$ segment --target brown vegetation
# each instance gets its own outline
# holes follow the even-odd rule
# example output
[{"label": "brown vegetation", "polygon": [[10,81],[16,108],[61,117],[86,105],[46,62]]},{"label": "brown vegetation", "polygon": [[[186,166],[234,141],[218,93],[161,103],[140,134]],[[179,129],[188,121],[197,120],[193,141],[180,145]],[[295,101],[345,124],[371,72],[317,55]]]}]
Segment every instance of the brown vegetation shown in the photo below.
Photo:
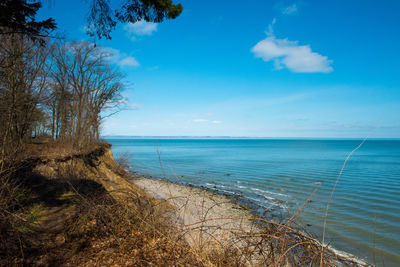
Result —
[{"label": "brown vegetation", "polygon": [[[197,262],[190,248],[180,237],[167,216],[169,207],[154,200],[132,184],[128,188],[123,185],[122,179],[115,172],[115,177],[103,177],[104,185],[90,178],[96,175],[106,175],[100,171],[96,173],[96,168],[90,164],[100,164],[97,157],[101,157],[105,151],[105,147],[100,147],[95,152],[55,160],[41,157],[40,161],[28,159],[25,166],[14,173],[13,179],[2,179],[0,191],[1,196],[0,211],[0,251],[1,265],[21,264],[56,265],[93,265],[97,263],[104,265],[114,264],[125,265],[142,265],[168,263],[175,264],[187,262]],[[44,170],[41,166],[47,165],[49,176],[43,176]],[[111,188],[110,183],[115,189],[112,193],[104,188]],[[113,179],[121,179],[118,187]],[[19,181],[17,185],[10,181]],[[59,169],[52,168],[58,165]]]},{"label": "brown vegetation", "polygon": [[[260,226],[260,230],[256,232],[234,232],[242,243],[226,243],[222,246],[205,247],[187,243],[185,237],[189,229],[207,231],[206,217],[201,221],[188,226],[184,231],[176,225],[173,215],[175,211],[171,205],[154,199],[138,187],[126,180],[129,175],[114,163],[109,145],[104,144],[87,153],[70,154],[65,157],[44,156],[27,158],[9,178],[1,180],[0,225],[0,265],[54,265],[72,266],[81,265],[92,266],[96,265],[147,266],[151,265],[172,266],[243,266],[251,265],[262,266],[316,266],[320,264],[321,245],[308,234],[297,230],[292,221],[281,223],[272,222],[261,218],[256,219]],[[326,249],[323,256],[323,265],[356,265],[351,260],[340,257]],[[213,218],[217,220],[240,220],[240,218]],[[56,147],[54,143],[51,147],[53,156]]]},{"label": "brown vegetation", "polygon": [[33,137],[47,136],[54,140],[72,143],[75,147],[80,148],[90,142],[99,140],[99,129],[104,116],[111,115],[105,111],[116,112],[115,106],[119,103],[119,94],[122,88],[122,75],[117,68],[111,66],[108,61],[112,55],[101,48],[87,42],[57,43],[49,43],[45,46],[36,43],[20,35],[13,35],[9,36],[1,36],[0,43],[0,129],[1,143],[0,160],[19,151]]}]

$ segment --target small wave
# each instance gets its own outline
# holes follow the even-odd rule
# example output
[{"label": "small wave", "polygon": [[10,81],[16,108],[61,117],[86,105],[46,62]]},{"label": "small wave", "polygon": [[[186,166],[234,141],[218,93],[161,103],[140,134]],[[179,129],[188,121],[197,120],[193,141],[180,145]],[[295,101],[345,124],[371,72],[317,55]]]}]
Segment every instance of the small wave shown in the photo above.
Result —
[{"label": "small wave", "polygon": [[245,186],[241,186],[240,185],[236,186],[237,188],[244,189],[249,189],[249,188]]},{"label": "small wave", "polygon": [[248,201],[256,202],[257,205],[264,208],[269,209],[274,206],[276,206],[280,208],[284,209],[288,208],[281,202],[273,201],[266,203],[266,202],[259,199],[253,198],[254,197],[245,196],[245,199],[250,200]]},{"label": "small wave", "polygon": [[236,195],[238,194],[232,191],[227,190],[219,189],[220,192],[226,193],[232,195]]},{"label": "small wave", "polygon": [[362,266],[370,266],[367,262],[351,254],[344,251],[339,250],[335,248],[330,245],[328,245],[327,248],[332,251],[336,254],[342,257],[346,258],[351,259],[358,264]]},{"label": "small wave", "polygon": [[322,184],[322,182],[318,182],[320,181],[316,182],[306,183],[306,185],[318,185]]},{"label": "small wave", "polygon": [[253,191],[257,191],[265,194],[276,195],[284,197],[288,197],[290,196],[280,193],[272,192],[267,190],[263,190],[256,188],[249,188]]},{"label": "small wave", "polygon": [[268,195],[263,195],[259,194],[259,195],[268,200],[276,201],[278,200],[272,197],[266,196]]},{"label": "small wave", "polygon": [[[237,188],[253,191],[253,192],[255,191],[263,193],[261,194],[274,195],[280,196],[282,197],[286,197],[286,198],[290,196],[280,193],[278,193],[266,190],[262,190],[257,188],[253,188],[245,186],[237,185],[233,185]],[[261,195],[263,196],[265,195]]]},{"label": "small wave", "polygon": [[217,184],[205,183],[205,186],[208,186],[214,188],[227,188],[227,186],[219,184]]}]

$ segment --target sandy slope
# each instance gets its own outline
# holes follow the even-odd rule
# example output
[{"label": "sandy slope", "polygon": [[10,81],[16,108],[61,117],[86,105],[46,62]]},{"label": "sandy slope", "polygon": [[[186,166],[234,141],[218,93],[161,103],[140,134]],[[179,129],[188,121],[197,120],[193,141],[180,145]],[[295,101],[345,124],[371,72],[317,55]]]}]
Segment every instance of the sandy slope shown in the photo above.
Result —
[{"label": "sandy slope", "polygon": [[152,194],[156,198],[165,200],[170,204],[176,207],[176,212],[178,216],[178,222],[186,233],[186,239],[192,244],[203,246],[207,246],[211,245],[214,247],[227,241],[237,241],[236,245],[240,247],[242,245],[237,237],[238,235],[251,232],[259,231],[259,229],[254,225],[250,219],[252,217],[249,211],[238,205],[233,203],[226,197],[198,188],[183,186],[167,182],[145,178],[134,179],[135,184]]}]

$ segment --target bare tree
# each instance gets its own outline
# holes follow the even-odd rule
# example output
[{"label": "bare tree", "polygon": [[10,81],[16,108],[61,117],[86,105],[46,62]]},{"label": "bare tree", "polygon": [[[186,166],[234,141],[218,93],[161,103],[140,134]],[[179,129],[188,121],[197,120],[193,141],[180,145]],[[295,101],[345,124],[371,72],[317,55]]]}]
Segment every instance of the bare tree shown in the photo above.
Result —
[{"label": "bare tree", "polygon": [[0,58],[2,59],[0,63],[0,131],[2,139],[0,155],[2,159],[9,149],[14,149],[21,146],[27,138],[31,137],[34,126],[34,122],[38,117],[38,112],[39,106],[42,101],[42,97],[47,88],[47,79],[51,64],[49,59],[50,51],[49,47],[42,46],[19,34],[0,36]]},{"label": "bare tree", "polygon": [[52,132],[54,137],[62,139],[69,138],[73,139],[78,146],[81,146],[83,140],[99,140],[99,128],[104,115],[105,115],[105,109],[114,107],[118,101],[122,87],[122,82],[123,76],[116,66],[115,68],[109,63],[110,53],[100,47],[87,42],[74,42],[69,44],[58,45],[53,55],[54,66],[52,74],[53,78],[52,95],[51,107],[52,119]]},{"label": "bare tree", "polygon": [[64,141],[70,141],[78,148],[93,141],[98,141],[100,136],[100,127],[104,117],[110,115],[115,111],[120,99],[120,93],[123,87],[123,76],[118,67],[110,63],[111,54],[106,50],[87,42],[57,43],[48,43],[44,46],[22,35],[0,36],[0,129],[1,144],[0,155],[1,168],[4,164],[5,155],[16,154],[32,137],[47,134],[55,140]]}]

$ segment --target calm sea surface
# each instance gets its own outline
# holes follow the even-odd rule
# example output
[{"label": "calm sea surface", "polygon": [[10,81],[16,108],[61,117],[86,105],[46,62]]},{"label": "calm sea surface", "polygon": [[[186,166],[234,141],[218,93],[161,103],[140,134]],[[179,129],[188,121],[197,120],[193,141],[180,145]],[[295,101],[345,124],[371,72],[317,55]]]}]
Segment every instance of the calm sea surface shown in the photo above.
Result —
[{"label": "calm sea surface", "polygon": [[[167,179],[175,182],[216,189],[231,196],[240,195],[242,201],[248,203],[261,213],[265,210],[271,211],[265,216],[273,216],[286,210],[293,211],[301,205],[315,188],[320,185],[307,208],[300,217],[299,223],[318,237],[321,237],[324,212],[330,193],[346,157],[362,140],[289,140],[255,139],[126,139],[106,139],[113,144],[112,150],[116,158],[122,154],[127,153],[133,170],[141,174]],[[348,252],[372,263],[375,257],[377,264],[382,265],[382,256],[386,266],[400,266],[400,140],[367,140],[363,146],[352,155],[347,164],[335,191],[329,210],[327,229],[328,242],[338,249]]]}]

